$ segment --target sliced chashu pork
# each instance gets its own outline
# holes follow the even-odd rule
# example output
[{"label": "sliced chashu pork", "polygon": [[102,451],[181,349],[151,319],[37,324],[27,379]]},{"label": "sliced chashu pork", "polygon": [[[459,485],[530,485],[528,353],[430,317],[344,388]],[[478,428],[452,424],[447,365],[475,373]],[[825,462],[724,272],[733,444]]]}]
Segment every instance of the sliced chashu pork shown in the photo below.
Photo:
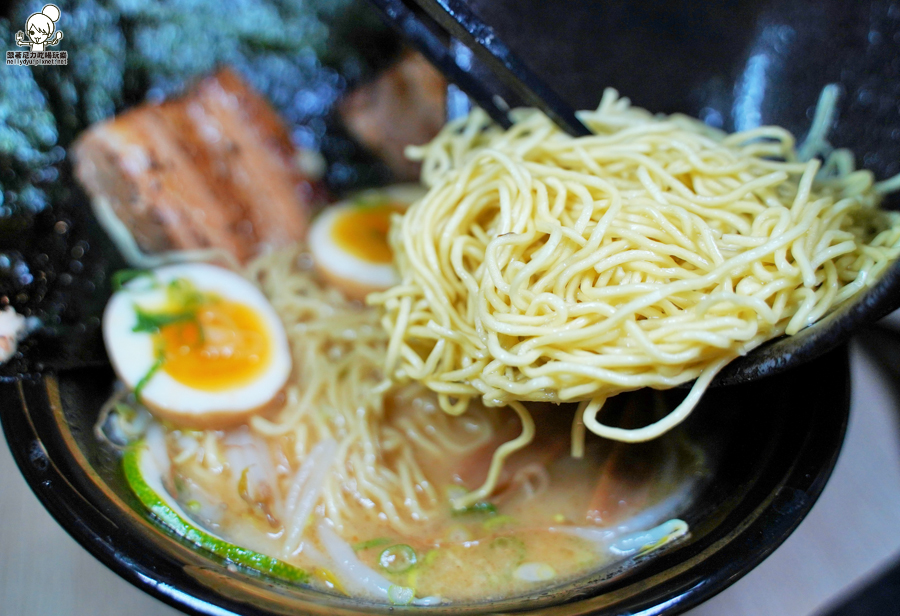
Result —
[{"label": "sliced chashu pork", "polygon": [[92,198],[105,200],[131,231],[142,250],[152,252],[217,247],[229,251],[243,263],[267,246],[284,246],[305,236],[311,206],[323,193],[319,185],[303,173],[286,128],[269,104],[230,70],[226,69],[202,80],[183,96],[158,104],[146,104],[89,128],[74,144],[75,174]]},{"label": "sliced chashu pork", "polygon": [[407,145],[420,145],[432,140],[445,123],[445,113],[447,81],[420,53],[407,52],[391,67],[380,74],[375,80],[357,87],[342,100],[338,107],[340,118],[352,136],[385,162],[398,181],[415,181],[419,179],[420,164],[407,159],[404,152]]}]

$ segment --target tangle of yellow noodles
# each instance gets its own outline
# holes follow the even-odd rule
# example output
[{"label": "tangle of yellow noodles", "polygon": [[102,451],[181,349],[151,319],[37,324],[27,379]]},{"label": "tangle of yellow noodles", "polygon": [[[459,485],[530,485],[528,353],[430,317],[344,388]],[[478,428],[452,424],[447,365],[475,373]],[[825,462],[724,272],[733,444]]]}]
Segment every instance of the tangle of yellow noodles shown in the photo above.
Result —
[{"label": "tangle of yellow noodles", "polygon": [[[572,437],[583,437],[584,429],[621,441],[642,441],[658,436],[686,418],[713,377],[729,361],[773,337],[797,332],[875,282],[900,251],[900,217],[878,210],[882,193],[895,188],[890,181],[875,185],[871,172],[853,170],[853,158],[845,151],[832,152],[825,161],[799,159],[791,133],[773,126],[730,135],[683,116],[656,117],[607,89],[598,110],[579,114],[594,135],[576,138],[565,135],[539,111],[520,110],[511,129],[501,130],[479,110],[445,127],[431,143],[409,151],[423,162],[423,180],[430,191],[393,225],[390,240],[403,282],[391,289],[368,297],[369,303],[384,309],[383,325],[390,335],[385,369],[394,379],[419,381],[438,394],[441,407],[450,414],[463,413],[474,396],[490,407],[521,401],[582,401]],[[631,431],[605,425],[596,418],[608,396],[643,387],[667,388],[696,379],[696,385],[682,405],[657,423]],[[827,143],[804,145],[812,154],[827,153]],[[817,112],[817,134],[832,114]]]},{"label": "tangle of yellow noodles", "polygon": [[[425,454],[444,457],[474,451],[494,437],[490,415],[475,411],[463,428],[439,411],[432,395],[419,386],[398,388],[383,377],[383,364],[388,338],[379,324],[377,311],[346,300],[338,291],[322,285],[309,268],[311,263],[303,245],[258,258],[250,267],[247,275],[258,282],[284,323],[294,357],[294,371],[287,388],[284,406],[273,416],[252,418],[249,429],[273,444],[286,441],[293,444],[292,466],[299,467],[315,444],[325,439],[335,439],[338,451],[322,490],[326,515],[340,530],[357,516],[371,516],[373,511],[383,513],[391,527],[401,534],[412,533],[414,525],[428,521],[445,512],[446,501],[425,476],[418,456]],[[390,404],[413,412],[390,414]],[[281,491],[287,495],[292,477],[286,476]]]}]

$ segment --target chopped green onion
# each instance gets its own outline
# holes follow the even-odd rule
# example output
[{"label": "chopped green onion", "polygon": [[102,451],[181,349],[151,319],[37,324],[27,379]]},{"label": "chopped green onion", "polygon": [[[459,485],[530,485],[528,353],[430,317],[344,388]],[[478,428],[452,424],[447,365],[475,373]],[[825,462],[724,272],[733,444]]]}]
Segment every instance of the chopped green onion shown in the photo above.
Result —
[{"label": "chopped green onion", "polygon": [[491,503],[485,501],[481,501],[473,504],[473,505],[463,508],[453,509],[452,514],[454,516],[473,514],[480,514],[495,515],[497,512],[496,506]]},{"label": "chopped green onion", "polygon": [[123,269],[115,272],[111,278],[111,282],[113,291],[119,291],[123,289],[125,284],[133,280],[144,277],[153,278],[154,274],[151,270],[143,269]]},{"label": "chopped green onion", "polygon": [[405,544],[398,544],[385,549],[379,556],[379,565],[389,573],[402,573],[408,570],[415,565],[417,561],[417,557],[413,548]]},{"label": "chopped green onion", "polygon": [[381,538],[377,538],[355,544],[352,547],[354,551],[359,551],[388,544],[394,541],[390,538],[382,537]]},{"label": "chopped green onion", "polygon": [[155,313],[147,312],[135,305],[134,307],[137,319],[136,325],[132,328],[132,332],[141,332],[154,333],[158,332],[161,327],[175,323],[191,321],[195,321],[197,316],[195,311],[189,311],[169,313]]},{"label": "chopped green onion", "polygon": [[142,403],[141,393],[144,388],[157,371],[162,367],[165,361],[165,357],[159,357],[150,368],[146,374],[138,381],[134,389],[134,393],[136,400],[140,403]]},{"label": "chopped green onion", "polygon": [[167,292],[168,300],[171,304],[182,307],[187,310],[194,310],[201,305],[219,300],[218,296],[214,294],[201,292],[196,287],[190,280],[183,278],[176,278],[171,281],[167,288]]},{"label": "chopped green onion", "polygon": [[411,603],[415,596],[415,592],[412,588],[391,584],[388,589],[388,598],[392,605],[407,605]]}]

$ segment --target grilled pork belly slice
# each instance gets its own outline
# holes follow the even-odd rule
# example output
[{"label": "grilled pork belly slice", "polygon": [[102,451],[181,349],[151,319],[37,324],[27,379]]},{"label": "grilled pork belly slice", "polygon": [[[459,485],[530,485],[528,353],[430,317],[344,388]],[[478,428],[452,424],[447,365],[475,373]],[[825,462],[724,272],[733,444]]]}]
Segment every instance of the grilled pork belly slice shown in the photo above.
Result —
[{"label": "grilled pork belly slice", "polygon": [[104,200],[133,234],[140,247],[147,252],[222,247],[244,263],[266,246],[283,246],[305,237],[311,205],[323,200],[324,189],[300,169],[297,153],[281,120],[267,102],[232,71],[225,69],[200,81],[184,96],[158,104],[146,104],[89,128],[74,144],[75,174],[93,200]]},{"label": "grilled pork belly slice", "polygon": [[419,53],[407,52],[390,68],[384,71],[373,81],[357,87],[343,99],[338,108],[339,116],[350,134],[388,165],[397,181],[418,181],[420,164],[406,159],[404,152],[407,145],[421,145],[431,140],[444,125],[447,83],[444,77]]}]

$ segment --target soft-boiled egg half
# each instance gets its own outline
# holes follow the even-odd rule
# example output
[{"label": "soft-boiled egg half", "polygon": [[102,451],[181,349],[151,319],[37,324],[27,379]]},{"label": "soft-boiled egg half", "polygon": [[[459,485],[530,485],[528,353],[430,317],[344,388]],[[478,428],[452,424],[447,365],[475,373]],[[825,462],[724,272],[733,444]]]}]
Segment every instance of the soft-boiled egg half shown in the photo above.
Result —
[{"label": "soft-boiled egg half", "polygon": [[291,355],[282,323],[264,295],[250,282],[232,271],[208,264],[192,263],[162,267],[134,278],[113,294],[105,310],[103,321],[103,337],[110,360],[119,377],[151,411],[160,417],[188,427],[218,427],[238,422],[270,404],[285,384],[291,370]]},{"label": "soft-boiled egg half", "polygon": [[390,187],[365,191],[349,199],[327,207],[312,223],[309,235],[309,245],[317,270],[326,281],[342,290],[347,297],[362,300],[368,293],[387,289],[399,283],[399,277],[393,265],[393,257],[387,238],[393,214],[404,212],[409,205],[425,194],[425,189],[418,185],[397,185]]}]

